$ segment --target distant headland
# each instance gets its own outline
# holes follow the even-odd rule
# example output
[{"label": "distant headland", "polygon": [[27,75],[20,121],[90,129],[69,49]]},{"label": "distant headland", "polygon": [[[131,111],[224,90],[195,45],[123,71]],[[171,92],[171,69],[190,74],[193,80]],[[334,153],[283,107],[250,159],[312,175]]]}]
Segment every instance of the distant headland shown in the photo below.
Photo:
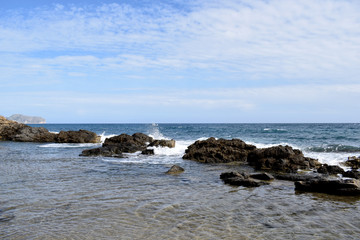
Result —
[{"label": "distant headland", "polygon": [[14,114],[7,118],[9,120],[15,121],[19,123],[30,124],[42,124],[46,123],[46,120],[44,118],[36,116],[28,116],[20,114]]}]

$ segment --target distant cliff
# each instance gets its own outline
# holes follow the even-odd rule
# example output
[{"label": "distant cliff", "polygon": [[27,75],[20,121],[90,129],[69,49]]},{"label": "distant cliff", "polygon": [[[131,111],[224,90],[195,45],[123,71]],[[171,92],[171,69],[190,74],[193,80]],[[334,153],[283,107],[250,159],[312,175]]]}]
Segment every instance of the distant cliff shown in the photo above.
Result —
[{"label": "distant cliff", "polygon": [[31,116],[27,116],[19,114],[15,114],[11,116],[6,119],[11,120],[21,123],[28,124],[41,124],[46,123],[46,121],[45,119],[41,117]]}]

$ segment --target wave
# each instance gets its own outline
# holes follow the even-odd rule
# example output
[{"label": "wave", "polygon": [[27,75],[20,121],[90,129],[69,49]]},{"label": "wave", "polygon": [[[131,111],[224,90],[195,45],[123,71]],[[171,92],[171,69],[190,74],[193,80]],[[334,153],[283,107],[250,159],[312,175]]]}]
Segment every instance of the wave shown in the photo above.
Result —
[{"label": "wave", "polygon": [[360,147],[347,145],[337,144],[328,144],[330,145],[320,146],[312,146],[305,149],[306,150],[312,152],[317,152],[322,153],[320,152],[329,153],[351,153],[360,152]]},{"label": "wave", "polygon": [[288,131],[285,129],[280,128],[280,129],[265,128],[261,131],[267,133],[284,133]]},{"label": "wave", "polygon": [[84,147],[89,148],[98,146],[100,144],[94,143],[51,143],[47,144],[40,145],[37,147],[44,148],[86,148]]}]

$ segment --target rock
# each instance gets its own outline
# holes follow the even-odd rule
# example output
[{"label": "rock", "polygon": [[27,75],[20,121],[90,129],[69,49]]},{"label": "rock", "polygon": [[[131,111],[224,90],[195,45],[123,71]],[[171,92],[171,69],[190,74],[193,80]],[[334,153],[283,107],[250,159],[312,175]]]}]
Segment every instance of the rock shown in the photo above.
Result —
[{"label": "rock", "polygon": [[340,179],[335,180],[323,179],[314,179],[312,180],[295,182],[295,190],[299,191],[324,193],[338,195],[360,195],[360,182],[359,180],[351,179],[344,180]]},{"label": "rock", "polygon": [[298,169],[302,169],[309,170],[316,167],[321,165],[316,159],[308,158],[303,155],[301,151],[297,149],[293,149],[292,147],[279,145],[274,147],[259,149],[250,152],[247,159],[250,165],[254,166],[258,170],[268,170],[278,172],[297,172]]},{"label": "rock", "polygon": [[146,155],[154,155],[154,149],[147,149],[143,150],[141,154]]},{"label": "rock", "polygon": [[59,134],[51,133],[46,129],[42,127],[32,127],[25,124],[20,123],[13,121],[8,120],[0,115],[0,140],[3,141],[33,142],[47,142],[70,143],[96,143],[100,142],[100,137],[94,133],[89,131],[84,130],[76,131],[60,132]]},{"label": "rock", "polygon": [[235,186],[254,187],[258,187],[262,185],[267,185],[268,183],[251,178],[249,174],[244,172],[243,173],[237,172],[228,172],[220,174],[220,178],[225,182],[223,183],[233,185]]},{"label": "rock", "polygon": [[262,180],[271,181],[269,180],[274,180],[274,178],[271,174],[267,173],[254,173],[256,174],[251,174],[250,177],[255,179]]},{"label": "rock", "polygon": [[239,139],[234,139],[230,140],[220,139],[217,140],[213,137],[206,140],[197,141],[188,147],[185,152],[183,159],[192,160],[205,163],[225,163],[229,162],[240,161],[245,162],[247,159],[248,153],[256,148],[255,146],[246,144],[246,143]]},{"label": "rock", "polygon": [[177,165],[173,165],[166,173],[167,174],[178,174],[184,172],[185,170],[181,167]]},{"label": "rock", "polygon": [[81,130],[77,131],[60,131],[56,138],[56,142],[61,143],[99,143],[100,141],[100,136],[93,132],[85,130]]},{"label": "rock", "polygon": [[325,177],[318,175],[312,175],[314,174],[309,175],[305,174],[292,173],[288,173],[286,174],[275,174],[274,177],[279,180],[296,181],[306,181],[316,179],[322,179]]},{"label": "rock", "polygon": [[343,173],[343,177],[353,178],[358,179],[360,179],[360,172],[354,169],[350,170],[352,171],[347,171]]},{"label": "rock", "polygon": [[175,140],[171,139],[172,140],[155,140],[151,142],[148,146],[149,147],[165,147],[174,148],[175,146]]},{"label": "rock", "polygon": [[347,166],[353,168],[351,169],[356,169],[360,168],[360,157],[351,156],[353,157],[348,157],[348,159],[344,164]]},{"label": "rock", "polygon": [[321,166],[317,169],[318,174],[319,173],[331,175],[342,174],[345,172],[341,167],[334,165],[329,165],[325,164]]},{"label": "rock", "polygon": [[113,157],[122,158],[124,157],[118,147],[114,146],[105,146],[107,147],[102,147],[91,149],[84,150],[80,155],[81,156],[96,156]]},{"label": "rock", "polygon": [[139,151],[145,151],[148,143],[153,141],[154,140],[150,137],[144,134],[140,133],[136,133],[132,135],[131,136],[127,134],[123,134],[106,139],[104,143],[103,142],[103,147],[111,146],[115,146],[120,149],[118,150],[125,153],[133,153]]},{"label": "rock", "polygon": [[140,152],[145,155],[154,155],[154,149],[147,149],[153,142],[153,146],[160,146],[161,144],[169,146],[175,146],[175,140],[153,140],[153,138],[142,133],[136,133],[132,135],[123,134],[106,139],[102,146],[103,147],[88,150],[84,150],[80,156],[99,156],[99,155],[107,157],[111,157],[118,156],[123,157],[122,153],[131,153]]}]

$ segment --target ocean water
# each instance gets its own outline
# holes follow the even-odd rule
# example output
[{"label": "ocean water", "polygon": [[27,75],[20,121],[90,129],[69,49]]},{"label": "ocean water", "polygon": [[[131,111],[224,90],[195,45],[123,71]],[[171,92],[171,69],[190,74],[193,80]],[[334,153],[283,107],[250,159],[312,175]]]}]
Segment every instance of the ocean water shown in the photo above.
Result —
[{"label": "ocean water", "polygon": [[[38,126],[43,126],[52,131],[88,129],[95,132],[104,138],[125,133],[130,134],[141,132],[152,136],[157,139],[176,139],[175,149],[155,148],[155,156],[144,156],[137,154],[128,154],[126,158],[79,157],[82,150],[99,146],[101,144],[68,144],[0,142],[0,239],[360,239],[360,197],[342,197],[313,193],[295,193],[293,181],[274,181],[270,185],[256,188],[233,187],[225,184],[218,178],[222,172],[245,169],[252,171],[250,167],[235,164],[204,164],[182,159],[185,149],[196,140],[212,137],[229,139],[238,138],[260,147],[267,147],[281,144],[289,145],[302,150],[305,156],[313,157],[324,163],[341,165],[349,156],[360,156],[360,124],[47,124]],[[168,175],[164,173],[175,163],[185,168],[185,172],[179,175]]]}]

